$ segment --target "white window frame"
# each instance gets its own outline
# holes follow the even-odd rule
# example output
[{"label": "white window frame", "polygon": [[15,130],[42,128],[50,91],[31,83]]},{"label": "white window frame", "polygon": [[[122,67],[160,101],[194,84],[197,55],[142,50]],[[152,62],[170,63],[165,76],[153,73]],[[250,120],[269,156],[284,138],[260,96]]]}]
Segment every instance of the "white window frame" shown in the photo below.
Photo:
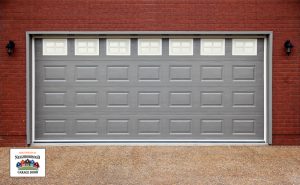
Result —
[{"label": "white window frame", "polygon": [[[75,55],[78,56],[95,56],[99,55],[99,39],[75,39],[75,45],[74,43],[75,51]],[[95,42],[96,46],[95,44],[95,53],[79,53],[79,48],[78,44],[81,42],[87,42],[88,45],[88,42]],[[87,46],[86,48],[88,49],[89,47]]]},{"label": "white window frame", "polygon": [[[200,55],[205,56],[224,56],[225,54],[225,39],[201,39],[201,44]],[[205,50],[204,44],[205,46],[205,42],[212,42],[212,44],[215,42],[221,42],[222,46],[222,48],[220,49],[222,49],[221,53],[213,53],[215,52],[209,53],[205,52],[204,48]],[[210,47],[213,49],[213,46]]]},{"label": "white window frame", "polygon": [[[232,55],[243,56],[256,56],[257,54],[257,39],[232,39]],[[236,51],[236,46],[235,48],[236,42],[245,42],[247,41],[252,41],[254,44],[254,51],[251,53],[243,53]],[[245,49],[245,46],[244,47]]]},{"label": "white window frame", "polygon": [[[193,39],[169,39],[169,55],[172,56],[193,56]],[[178,41],[181,42],[187,41],[191,42],[191,46],[190,51],[189,53],[174,53],[172,50],[172,43],[176,41],[177,43]]]},{"label": "white window frame", "polygon": [[[43,56],[66,56],[68,53],[68,43],[67,39],[43,39]],[[55,52],[53,53],[47,53],[47,45],[46,47],[47,42],[51,42],[50,41],[55,43],[56,42],[62,42],[63,40],[64,46],[64,51],[63,53],[59,53],[59,54]],[[54,49],[56,48],[54,47],[53,47]]]},{"label": "white window frame", "polygon": [[[106,39],[106,55],[111,56],[130,56],[131,54],[131,39]],[[127,52],[125,53],[111,53],[109,49],[110,46],[109,45],[110,41],[111,42],[113,41],[118,41],[118,42],[122,41],[126,41],[127,43]]]},{"label": "white window frame", "polygon": [[[138,55],[141,56],[158,56],[162,55],[162,39],[138,39]],[[154,41],[158,41],[159,46],[158,50],[159,48],[159,52],[157,53],[142,53],[142,43],[143,41],[148,42],[150,42],[150,46],[151,44],[151,40],[152,42]],[[151,46],[147,47],[150,49],[151,49]]]}]

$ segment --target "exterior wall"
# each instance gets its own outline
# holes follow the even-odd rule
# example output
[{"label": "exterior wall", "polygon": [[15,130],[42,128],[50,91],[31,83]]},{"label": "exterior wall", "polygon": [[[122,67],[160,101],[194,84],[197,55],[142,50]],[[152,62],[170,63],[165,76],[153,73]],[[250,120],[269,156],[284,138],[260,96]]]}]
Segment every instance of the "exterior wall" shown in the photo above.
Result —
[{"label": "exterior wall", "polygon": [[[31,0],[27,1],[19,0],[0,0],[0,109],[0,146],[26,146],[26,51],[25,31],[180,31],[274,31],[273,50],[273,144],[300,145],[300,14],[300,0],[255,0],[251,1],[241,0],[230,0],[226,1],[216,0],[158,0],[154,1],[132,0],[116,0],[112,1],[106,0],[99,1],[87,0]],[[5,47],[8,40],[14,40],[16,44],[16,49],[13,57],[8,57]],[[292,53],[289,57],[285,55],[283,44],[289,38],[294,45]]]}]

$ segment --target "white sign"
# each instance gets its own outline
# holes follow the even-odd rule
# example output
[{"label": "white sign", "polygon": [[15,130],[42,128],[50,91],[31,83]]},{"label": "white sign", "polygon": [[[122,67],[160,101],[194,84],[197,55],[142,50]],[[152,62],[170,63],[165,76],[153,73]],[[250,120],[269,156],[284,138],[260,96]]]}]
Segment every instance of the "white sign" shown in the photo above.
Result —
[{"label": "white sign", "polygon": [[10,149],[10,176],[13,177],[45,177],[45,149]]}]

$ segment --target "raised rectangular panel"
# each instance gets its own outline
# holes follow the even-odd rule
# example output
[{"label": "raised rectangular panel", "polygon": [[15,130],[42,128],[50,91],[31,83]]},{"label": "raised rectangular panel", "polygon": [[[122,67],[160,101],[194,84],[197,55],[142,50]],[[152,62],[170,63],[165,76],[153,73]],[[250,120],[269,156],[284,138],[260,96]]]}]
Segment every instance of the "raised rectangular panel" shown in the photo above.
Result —
[{"label": "raised rectangular panel", "polygon": [[223,132],[222,126],[223,122],[223,120],[201,120],[201,133],[204,134],[222,134]]},{"label": "raised rectangular panel", "polygon": [[106,45],[106,49],[107,55],[130,55],[130,39],[107,39]]},{"label": "raised rectangular panel", "polygon": [[141,134],[160,134],[160,120],[158,119],[144,119],[146,120],[142,119],[144,120],[139,120],[138,123],[138,133]]},{"label": "raised rectangular panel", "polygon": [[130,93],[126,92],[108,92],[107,95],[107,106],[110,107],[129,107],[128,102],[128,94]]},{"label": "raised rectangular panel", "polygon": [[200,54],[203,55],[225,55],[225,39],[201,39],[201,49]]},{"label": "raised rectangular panel", "polygon": [[222,97],[223,93],[221,92],[201,92],[200,101],[201,102],[201,106],[210,106],[214,107],[216,106],[220,107],[218,106],[223,106],[222,99]]},{"label": "raised rectangular panel", "polygon": [[76,66],[76,70],[75,75],[76,81],[97,81],[97,66]]},{"label": "raised rectangular panel", "polygon": [[251,81],[255,80],[255,66],[234,66],[232,67],[233,75],[233,80],[253,80]]},{"label": "raised rectangular panel", "polygon": [[170,134],[192,134],[191,130],[191,126],[192,122],[191,120],[170,120]]},{"label": "raised rectangular panel", "polygon": [[45,75],[44,80],[47,81],[65,81],[66,79],[65,80],[66,70],[66,66],[45,66],[44,69],[44,73]]},{"label": "raised rectangular panel", "polygon": [[66,135],[66,120],[45,120],[44,134],[47,135]]},{"label": "raised rectangular panel", "polygon": [[253,120],[233,120],[233,124],[232,129],[233,127],[232,133],[235,134],[250,134],[252,135],[256,133],[254,133],[255,121]]},{"label": "raised rectangular panel", "polygon": [[46,92],[44,93],[45,101],[45,105],[43,106],[48,107],[66,107],[65,103],[65,99],[66,93],[64,92]]},{"label": "raised rectangular panel", "polygon": [[76,104],[76,107],[97,107],[98,105],[98,97],[97,92],[78,92],[77,91],[75,100]]},{"label": "raised rectangular panel", "polygon": [[97,135],[98,133],[97,124],[98,120],[76,120],[76,131],[75,131],[77,135],[86,135],[84,134],[93,135]]},{"label": "raised rectangular panel", "polygon": [[162,55],[162,40],[160,39],[138,39],[138,55]]},{"label": "raised rectangular panel", "polygon": [[232,39],[232,55],[257,55],[257,39]]},{"label": "raised rectangular panel", "polygon": [[43,39],[43,55],[55,55],[59,56],[63,55],[67,55],[67,39]]},{"label": "raised rectangular panel", "polygon": [[126,120],[121,119],[123,120],[119,119],[121,120],[107,120],[107,134],[129,134],[129,132],[128,125],[129,121],[125,119]]},{"label": "raised rectangular panel", "polygon": [[201,66],[201,71],[200,73],[202,82],[203,81],[207,81],[211,80],[214,81],[219,80],[217,81],[223,80],[223,66]]},{"label": "raised rectangular panel", "polygon": [[189,66],[170,66],[170,71],[169,69],[170,73],[170,81],[190,81],[191,79],[192,74],[191,73],[191,68],[193,67]]},{"label": "raised rectangular panel", "polygon": [[110,81],[127,81],[129,80],[128,76],[128,72],[129,68],[128,66],[107,66],[107,80]]},{"label": "raised rectangular panel", "polygon": [[75,55],[99,55],[99,39],[75,39]]},{"label": "raised rectangular panel", "polygon": [[192,106],[191,101],[191,92],[170,92],[169,95],[169,103],[170,107],[190,107]]},{"label": "raised rectangular panel", "polygon": [[169,55],[193,55],[193,39],[169,39]]},{"label": "raised rectangular panel", "polygon": [[159,81],[160,79],[160,66],[139,66],[138,69],[138,77],[139,81]]},{"label": "raised rectangular panel", "polygon": [[252,106],[252,107],[255,106],[255,93],[253,92],[233,92],[233,106],[245,107]]},{"label": "raised rectangular panel", "polygon": [[138,106],[141,107],[160,107],[160,92],[139,92],[138,95]]}]

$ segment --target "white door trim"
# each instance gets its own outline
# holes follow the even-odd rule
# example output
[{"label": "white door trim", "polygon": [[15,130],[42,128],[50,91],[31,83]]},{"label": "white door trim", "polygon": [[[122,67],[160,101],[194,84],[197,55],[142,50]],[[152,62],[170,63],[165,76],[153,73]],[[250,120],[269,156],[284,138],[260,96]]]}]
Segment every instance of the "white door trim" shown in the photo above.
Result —
[{"label": "white door trim", "polygon": [[[236,142],[238,143],[243,142],[247,143],[248,142],[261,142],[268,143],[270,139],[267,138],[273,137],[267,134],[273,133],[268,129],[272,128],[272,120],[268,120],[273,117],[269,115],[271,111],[268,109],[272,109],[272,106],[267,106],[270,104],[269,100],[271,95],[269,93],[273,91],[267,88],[272,83],[272,79],[267,78],[270,74],[269,68],[271,64],[267,65],[267,60],[271,60],[269,55],[271,51],[267,51],[267,49],[271,50],[272,48],[271,46],[267,46],[268,42],[272,44],[272,41],[268,41],[268,38],[271,39],[272,37],[272,32],[268,32],[269,37],[265,37],[264,38],[264,139],[262,140],[208,140],[210,141],[204,140],[150,140],[152,141],[144,140],[36,140],[35,137],[35,81],[36,83],[35,76],[35,37],[32,36],[28,41],[31,42],[31,61],[29,61],[31,64],[31,85],[30,83],[31,89],[31,103],[30,101],[31,106],[31,119],[27,119],[31,121],[31,132],[32,133],[26,133],[31,135],[31,143],[42,143],[46,142],[51,143],[51,142],[55,143],[64,142],[121,142],[147,142],[151,143],[151,141],[166,142],[213,142],[222,142],[226,143]],[[33,33],[27,32],[28,37]],[[27,123],[27,128],[28,126],[29,123]]]}]

